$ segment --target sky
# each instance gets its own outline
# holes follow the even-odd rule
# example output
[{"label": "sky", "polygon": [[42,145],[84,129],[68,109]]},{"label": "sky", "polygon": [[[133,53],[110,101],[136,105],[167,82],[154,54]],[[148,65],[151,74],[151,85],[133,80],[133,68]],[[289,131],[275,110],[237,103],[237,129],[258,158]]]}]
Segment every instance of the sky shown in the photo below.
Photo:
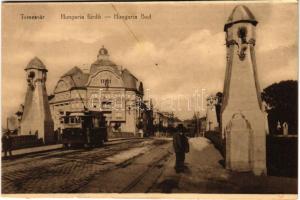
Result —
[{"label": "sky", "polygon": [[[51,94],[60,76],[75,65],[88,70],[90,65],[95,61],[99,50],[103,45],[109,51],[110,59],[118,65],[128,69],[143,83],[146,94],[145,98],[153,98],[155,106],[161,110],[172,111],[181,119],[192,117],[195,111],[200,111],[201,116],[205,114],[205,100],[206,96],[223,90],[224,79],[226,66],[226,54],[224,26],[236,3],[210,2],[178,3],[166,3],[94,3],[60,3],[8,4],[2,5],[2,120],[16,112],[20,104],[24,103],[26,88],[26,74],[24,69],[30,60],[36,56],[41,59],[48,69],[47,92]],[[256,54],[259,79],[262,89],[275,82],[289,79],[298,80],[298,42],[297,3],[243,3],[251,10],[258,22],[256,29]],[[114,16],[117,12],[121,15],[137,15],[139,19],[133,20],[110,19],[92,20],[61,20],[61,14],[73,16],[92,14],[98,14],[102,16]],[[200,103],[195,108],[186,102],[195,94],[200,94]],[[22,20],[21,13],[27,16],[38,15],[45,15],[45,20]],[[140,19],[142,12],[145,16],[151,14],[151,20]]]}]

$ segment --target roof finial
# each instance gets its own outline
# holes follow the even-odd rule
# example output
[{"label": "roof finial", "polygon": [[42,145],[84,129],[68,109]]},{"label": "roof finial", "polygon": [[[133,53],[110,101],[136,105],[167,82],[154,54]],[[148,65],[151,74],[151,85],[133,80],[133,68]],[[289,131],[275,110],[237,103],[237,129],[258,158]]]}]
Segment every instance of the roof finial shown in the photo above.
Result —
[{"label": "roof finial", "polygon": [[100,47],[100,49],[98,55],[98,60],[107,60],[109,56],[108,51],[104,46],[103,44],[101,49]]}]

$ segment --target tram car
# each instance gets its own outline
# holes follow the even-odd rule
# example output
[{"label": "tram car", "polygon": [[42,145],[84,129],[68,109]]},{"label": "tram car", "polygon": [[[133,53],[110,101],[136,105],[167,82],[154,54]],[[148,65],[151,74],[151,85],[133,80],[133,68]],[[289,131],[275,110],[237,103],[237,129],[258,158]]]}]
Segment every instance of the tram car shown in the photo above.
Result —
[{"label": "tram car", "polygon": [[102,112],[88,111],[83,112],[67,112],[65,116],[62,116],[62,136],[61,134],[62,143],[65,147],[76,146],[93,147],[102,146],[105,141],[107,141],[107,129],[105,117]]}]

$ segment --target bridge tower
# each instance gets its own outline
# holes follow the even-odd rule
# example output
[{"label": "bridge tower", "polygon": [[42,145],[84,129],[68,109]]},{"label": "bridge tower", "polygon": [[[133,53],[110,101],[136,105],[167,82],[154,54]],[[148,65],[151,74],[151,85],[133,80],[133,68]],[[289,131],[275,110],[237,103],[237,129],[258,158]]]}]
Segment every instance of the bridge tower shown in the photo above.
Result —
[{"label": "bridge tower", "polygon": [[266,144],[265,121],[265,116],[262,107],[261,94],[255,56],[256,29],[257,21],[249,9],[245,6],[236,6],[225,25],[224,30],[226,32],[227,62],[223,93],[224,97],[222,106],[221,117],[222,136],[226,138],[226,168],[237,171],[252,171],[257,175],[266,174]]},{"label": "bridge tower", "polygon": [[54,126],[50,111],[50,109],[48,101],[48,97],[46,89],[46,82],[47,70],[45,66],[39,58],[35,57],[29,63],[25,69],[27,76],[27,81],[28,85],[25,99],[24,110],[21,123],[21,135],[36,134],[46,143],[50,143],[53,142],[54,136]]}]

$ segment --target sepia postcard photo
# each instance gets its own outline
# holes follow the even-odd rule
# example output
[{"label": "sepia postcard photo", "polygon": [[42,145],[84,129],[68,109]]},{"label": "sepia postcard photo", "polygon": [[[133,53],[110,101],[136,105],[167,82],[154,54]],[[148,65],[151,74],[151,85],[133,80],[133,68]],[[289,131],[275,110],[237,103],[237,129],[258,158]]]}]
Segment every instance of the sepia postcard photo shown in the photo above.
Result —
[{"label": "sepia postcard photo", "polygon": [[1,192],[3,196],[28,197],[49,197],[53,195],[94,197],[199,198],[203,195],[214,195],[220,199],[228,197],[242,199],[246,194],[248,199],[259,194],[266,198],[296,199],[298,184],[298,5],[297,1],[281,2],[210,1],[206,2],[2,2],[2,75],[1,118],[2,126]]}]

